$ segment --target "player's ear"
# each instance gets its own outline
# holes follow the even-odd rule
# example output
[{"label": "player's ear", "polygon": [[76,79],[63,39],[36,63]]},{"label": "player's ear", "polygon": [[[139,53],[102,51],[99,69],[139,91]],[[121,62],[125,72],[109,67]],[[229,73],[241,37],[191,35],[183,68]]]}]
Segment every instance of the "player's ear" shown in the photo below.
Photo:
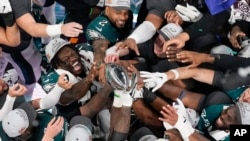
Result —
[{"label": "player's ear", "polygon": [[106,6],[105,9],[105,13],[107,16],[110,12],[110,8],[112,7]]}]

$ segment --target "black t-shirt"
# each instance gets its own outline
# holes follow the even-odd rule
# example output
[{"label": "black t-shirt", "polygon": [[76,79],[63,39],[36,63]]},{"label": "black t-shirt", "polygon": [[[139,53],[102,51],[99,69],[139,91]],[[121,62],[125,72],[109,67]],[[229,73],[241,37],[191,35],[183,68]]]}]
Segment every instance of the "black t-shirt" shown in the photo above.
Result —
[{"label": "black t-shirt", "polygon": [[98,0],[64,0],[46,0],[49,1],[51,4],[51,1],[55,1],[61,5],[65,7],[65,12],[66,16],[64,21],[65,23],[72,22],[76,22],[82,24],[85,28],[87,25],[91,20],[89,17],[90,13],[91,15],[92,7],[94,6],[100,1]]},{"label": "black t-shirt", "polygon": [[[16,47],[11,47],[1,44],[0,45],[3,51],[7,53],[11,53],[18,52],[25,49],[30,44],[31,40],[32,37],[20,28],[19,28],[21,36],[21,44],[20,44]],[[0,26],[5,28],[6,26],[1,15],[0,16]]]},{"label": "black t-shirt", "polygon": [[146,4],[147,6],[148,12],[149,14],[153,14],[158,16],[162,18],[164,18],[164,16],[165,12],[171,10],[175,10],[176,3],[175,0],[147,0]]}]

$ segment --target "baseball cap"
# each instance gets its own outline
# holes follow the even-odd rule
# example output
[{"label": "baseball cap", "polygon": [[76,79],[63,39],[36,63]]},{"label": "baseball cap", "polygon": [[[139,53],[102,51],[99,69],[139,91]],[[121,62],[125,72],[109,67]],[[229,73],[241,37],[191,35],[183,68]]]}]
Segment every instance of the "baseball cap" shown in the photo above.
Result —
[{"label": "baseball cap", "polygon": [[70,42],[58,37],[59,38],[55,38],[50,41],[45,47],[45,51],[46,55],[48,61],[51,62],[51,61],[54,57],[57,52],[63,47],[66,45],[69,45],[70,43]]},{"label": "baseball cap", "polygon": [[165,40],[168,40],[175,37],[183,31],[182,27],[174,23],[168,23],[159,30],[157,32],[164,37]]},{"label": "baseball cap", "polygon": [[22,131],[25,130],[36,121],[37,114],[36,112],[30,103],[25,102],[23,103],[15,109],[11,111],[6,115],[2,121],[2,125],[3,129],[8,136],[11,137],[16,137],[22,134]]},{"label": "baseball cap", "polygon": [[236,105],[236,112],[237,120],[238,118],[241,124],[250,125],[250,117],[249,119],[250,115],[250,103],[244,102],[237,102]]},{"label": "baseball cap", "polygon": [[146,127],[142,127],[140,128],[135,132],[131,135],[130,140],[131,141],[153,141],[157,140],[157,138],[153,133],[151,130]]},{"label": "baseball cap", "polygon": [[92,132],[93,125],[91,121],[88,117],[84,116],[76,116],[71,119],[69,127],[70,127],[69,131],[66,136],[65,141],[88,141],[92,140],[92,135],[91,130]]},{"label": "baseball cap", "polygon": [[130,0],[105,0],[105,6],[109,6],[117,10],[129,10],[130,8]]}]

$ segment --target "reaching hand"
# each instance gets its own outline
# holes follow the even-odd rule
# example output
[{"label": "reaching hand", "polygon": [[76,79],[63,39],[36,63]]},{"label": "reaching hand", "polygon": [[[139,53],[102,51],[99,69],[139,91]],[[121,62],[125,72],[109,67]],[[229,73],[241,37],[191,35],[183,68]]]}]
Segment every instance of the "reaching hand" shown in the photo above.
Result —
[{"label": "reaching hand", "polygon": [[184,63],[189,63],[191,64],[187,67],[190,68],[194,68],[200,65],[201,63],[206,62],[207,54],[204,54],[192,51],[182,51],[176,54],[176,56],[178,61]]},{"label": "reaching hand", "polygon": [[104,61],[106,63],[113,63],[119,61],[119,55],[114,53],[115,54],[110,54],[105,56]]},{"label": "reaching hand", "polygon": [[64,73],[60,75],[58,81],[58,85],[63,88],[66,89],[70,89],[72,87],[72,83],[69,82],[69,76],[65,73]]},{"label": "reaching hand", "polygon": [[60,117],[55,118],[55,117],[52,119],[51,120],[48,124],[46,130],[42,141],[44,141],[51,140],[61,132],[64,124],[64,118],[59,116]]},{"label": "reaching hand", "polygon": [[71,22],[69,23],[63,24],[61,28],[62,34],[68,37],[78,37],[80,33],[83,33],[83,28],[81,24],[75,22]]},{"label": "reaching hand", "polygon": [[136,55],[140,56],[140,54],[136,43],[134,39],[130,38],[126,39],[122,44],[118,45],[117,46],[117,50],[125,48],[128,48],[134,51],[135,51]]},{"label": "reaching hand", "polygon": [[9,87],[8,94],[9,96],[14,97],[20,96],[24,95],[27,91],[27,88],[24,86],[20,84],[16,84],[14,85]]},{"label": "reaching hand", "polygon": [[146,78],[142,81],[146,84],[144,85],[148,85],[151,88],[153,88],[152,92],[154,92],[160,88],[166,81],[168,81],[167,75],[164,73],[160,73],[158,72],[152,73],[144,71],[140,71],[140,76],[144,78]]}]

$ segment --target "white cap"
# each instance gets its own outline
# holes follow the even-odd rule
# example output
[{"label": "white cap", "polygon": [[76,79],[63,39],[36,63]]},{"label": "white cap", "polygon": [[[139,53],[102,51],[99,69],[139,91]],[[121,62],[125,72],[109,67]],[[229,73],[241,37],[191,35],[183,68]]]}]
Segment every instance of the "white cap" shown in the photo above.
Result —
[{"label": "white cap", "polygon": [[66,136],[65,141],[92,141],[92,135],[91,130],[93,127],[93,126],[90,119],[88,117],[82,116],[76,116],[72,118],[70,122],[70,129]]},{"label": "white cap", "polygon": [[36,112],[31,105],[31,104],[25,102],[25,103],[22,104],[17,108],[11,111],[6,115],[2,121],[2,125],[3,129],[8,136],[11,137],[16,137],[22,134],[29,126],[30,125],[35,121],[37,115]]},{"label": "white cap", "polygon": [[66,45],[69,45],[70,43],[70,42],[63,40],[65,39],[59,38],[55,38],[53,39],[45,46],[45,50],[46,56],[48,61],[51,62],[51,61],[54,57],[57,52],[63,47]]},{"label": "white cap", "polygon": [[237,119],[242,123],[240,124],[246,125],[250,125],[250,117],[249,119],[250,115],[250,103],[244,102],[237,102],[236,105],[236,113]]},{"label": "white cap", "polygon": [[105,0],[105,6],[109,6],[116,9],[117,10],[129,10],[130,8],[130,0]]},{"label": "white cap", "polygon": [[17,83],[17,82],[19,78],[19,76],[16,70],[14,69],[10,69],[6,71],[2,77],[3,80],[10,86],[11,86]]}]

